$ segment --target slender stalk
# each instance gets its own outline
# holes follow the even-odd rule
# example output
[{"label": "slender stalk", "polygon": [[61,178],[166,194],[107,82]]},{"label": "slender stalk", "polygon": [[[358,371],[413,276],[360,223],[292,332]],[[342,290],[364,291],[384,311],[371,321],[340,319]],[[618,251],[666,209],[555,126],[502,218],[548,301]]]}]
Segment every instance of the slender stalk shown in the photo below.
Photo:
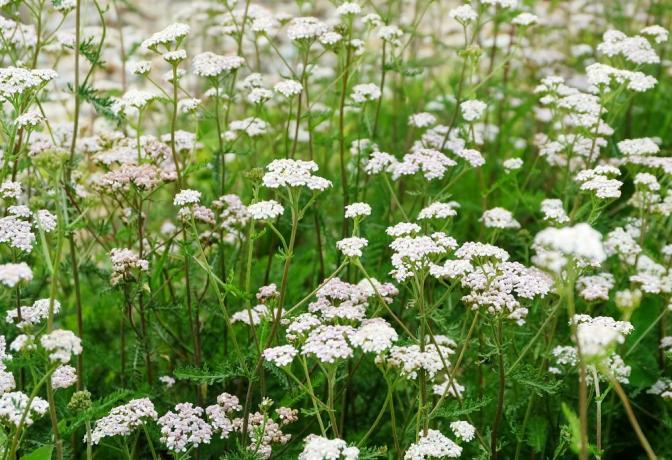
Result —
[{"label": "slender stalk", "polygon": [[607,370],[609,376],[610,382],[613,386],[621,401],[628,417],[629,421],[646,453],[649,460],[655,460],[658,458],[650,445],[639,424],[626,394],[622,387],[616,378]]},{"label": "slender stalk", "polygon": [[504,398],[506,371],[505,373],[503,354],[503,337],[502,318],[500,317],[497,321],[497,327],[494,333],[497,350],[498,370],[499,379],[498,386],[498,394],[496,414],[494,419],[491,437],[491,458],[495,460],[498,458],[497,439],[499,429],[503,414]]}]

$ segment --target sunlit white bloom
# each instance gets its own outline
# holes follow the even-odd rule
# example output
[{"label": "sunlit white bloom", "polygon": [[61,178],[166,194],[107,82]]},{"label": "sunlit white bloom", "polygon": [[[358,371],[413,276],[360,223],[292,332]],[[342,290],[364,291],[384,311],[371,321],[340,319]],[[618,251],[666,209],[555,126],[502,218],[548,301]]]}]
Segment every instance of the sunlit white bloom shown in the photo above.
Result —
[{"label": "sunlit white bloom", "polygon": [[268,348],[263,351],[263,355],[265,360],[271,362],[279,367],[283,367],[288,365],[292,362],[294,358],[299,352],[291,345],[282,345],[279,346]]},{"label": "sunlit white bloom", "polygon": [[337,249],[343,253],[347,257],[361,257],[363,248],[364,248],[368,245],[368,241],[364,238],[358,237],[348,237],[350,238],[345,238],[337,242],[336,245]]},{"label": "sunlit white bloom", "polygon": [[451,430],[456,437],[466,442],[472,441],[475,437],[475,427],[468,422],[464,421],[451,422],[450,426]]},{"label": "sunlit white bloom", "polygon": [[476,21],[478,17],[478,15],[474,9],[469,4],[465,4],[455,8],[449,11],[449,16],[459,22],[463,24],[467,24]]},{"label": "sunlit white bloom", "polygon": [[317,435],[311,434],[306,437],[304,441],[305,445],[303,450],[298,457],[299,460],[357,460],[359,457],[359,449],[355,447],[349,447],[345,441],[337,438],[332,440]]},{"label": "sunlit white bloom", "polygon": [[21,282],[30,282],[33,278],[33,274],[31,269],[26,262],[3,264],[0,265],[0,283],[11,289]]},{"label": "sunlit white bloom", "polygon": [[180,43],[190,32],[190,28],[187,24],[175,23],[170,25],[161,31],[154,34],[149,38],[141,43],[141,47],[147,49],[156,50],[160,44],[166,46]]},{"label": "sunlit white bloom", "polygon": [[437,430],[429,429],[426,435],[421,433],[418,441],[409,447],[404,456],[404,460],[422,460],[436,458],[459,458],[462,452],[462,448]]},{"label": "sunlit white bloom", "polygon": [[267,201],[262,201],[251,204],[247,207],[247,211],[251,218],[255,220],[269,220],[274,219],[283,214],[284,210],[283,206],[275,200],[269,200]]},{"label": "sunlit white bloom", "polygon": [[481,219],[485,227],[489,228],[510,229],[516,229],[520,228],[520,223],[515,219],[510,211],[500,207],[496,207],[485,211],[482,216]]},{"label": "sunlit white bloom", "polygon": [[369,204],[361,202],[353,203],[345,207],[345,218],[353,218],[369,216],[371,213],[371,207]]},{"label": "sunlit white bloom", "polygon": [[487,108],[487,104],[479,100],[468,100],[461,103],[460,106],[462,116],[466,121],[471,122],[481,118]]}]

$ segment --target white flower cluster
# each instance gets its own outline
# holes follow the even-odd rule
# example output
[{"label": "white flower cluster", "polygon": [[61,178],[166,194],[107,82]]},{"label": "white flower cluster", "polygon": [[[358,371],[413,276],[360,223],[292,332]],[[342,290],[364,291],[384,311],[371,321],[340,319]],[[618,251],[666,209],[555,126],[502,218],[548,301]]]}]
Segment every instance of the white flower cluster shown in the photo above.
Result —
[{"label": "white flower cluster", "polygon": [[39,397],[30,398],[23,392],[17,391],[15,392],[9,392],[5,393],[0,396],[0,420],[17,427],[23,422],[23,426],[31,426],[34,422],[36,418],[44,416],[48,412],[49,404],[45,400]]},{"label": "white flower cluster", "polygon": [[581,190],[593,192],[596,197],[603,199],[615,199],[620,197],[621,193],[620,189],[622,185],[621,181],[611,178],[614,176],[620,176],[620,171],[615,167],[606,165],[604,166],[599,166],[593,169],[584,170],[579,172],[575,179],[581,184]]},{"label": "white flower cluster", "polygon": [[437,202],[431,203],[421,210],[418,215],[418,220],[439,219],[445,219],[456,216],[457,214],[456,208],[459,208],[459,203],[453,201],[447,203]]},{"label": "white flower cluster", "polygon": [[204,52],[194,56],[193,63],[194,74],[202,77],[211,78],[219,77],[223,75],[228,74],[240,68],[245,62],[244,58],[236,55],[223,56],[210,52]]},{"label": "white flower cluster", "polygon": [[344,214],[345,218],[351,218],[353,219],[368,216],[371,214],[372,210],[370,205],[366,203],[353,203],[345,207],[345,212]]},{"label": "white flower cluster", "polygon": [[381,90],[377,85],[370,83],[367,84],[358,84],[353,87],[351,96],[354,102],[361,104],[372,101],[378,100],[381,96]]},{"label": "white flower cluster", "polygon": [[610,273],[606,272],[591,276],[582,276],[577,279],[577,287],[580,297],[587,301],[594,301],[603,300],[605,301],[609,299],[609,292],[614,286],[614,276]]},{"label": "white flower cluster", "polygon": [[500,207],[497,207],[484,211],[481,220],[486,228],[508,229],[518,229],[521,227],[519,222],[515,219],[510,211]]},{"label": "white flower cluster", "polygon": [[284,210],[283,206],[275,200],[270,200],[266,201],[261,201],[251,204],[247,208],[247,212],[253,220],[271,220],[276,218],[283,214]]},{"label": "white flower cluster", "polygon": [[306,187],[311,190],[322,191],[332,186],[331,181],[312,174],[318,170],[318,166],[314,161],[309,161],[285,159],[273,160],[268,166],[262,180],[265,187],[276,189],[282,187]]},{"label": "white flower cluster", "polygon": [[558,225],[567,223],[570,220],[569,217],[564,209],[562,201],[558,199],[544,199],[541,203],[541,211],[544,216],[544,220],[552,224]]},{"label": "white flower cluster", "polygon": [[605,248],[602,243],[602,235],[586,223],[580,223],[574,226],[559,228],[549,227],[537,233],[532,246],[536,254],[531,258],[534,264],[555,273],[560,273],[572,259],[579,267],[588,266],[598,267],[606,258]]},{"label": "white flower cluster", "polygon": [[161,31],[154,34],[149,38],[142,42],[141,47],[145,49],[156,50],[161,44],[167,48],[172,45],[180,43],[190,32],[190,28],[187,24],[179,23],[175,23],[170,25]]},{"label": "white flower cluster", "polygon": [[157,420],[158,415],[151,400],[147,398],[141,398],[139,399],[134,399],[123,405],[113,408],[108,415],[98,420],[95,424],[91,437],[93,444],[98,444],[103,438],[118,436],[128,436],[135,430],[149,421]]},{"label": "white flower cluster", "polygon": [[194,406],[190,403],[180,403],[175,406],[175,412],[169,411],[157,420],[161,430],[161,442],[164,443],[169,450],[175,452],[185,452],[188,448],[210,443],[213,431],[211,426],[202,418],[204,411],[201,407]]},{"label": "white flower cluster", "polygon": [[582,356],[586,359],[601,358],[611,353],[616,345],[624,342],[625,336],[631,333],[634,328],[631,323],[623,321],[617,321],[610,317],[603,316],[591,317],[588,315],[575,315],[573,319],[577,329],[577,335]]},{"label": "white flower cluster", "polygon": [[419,440],[408,448],[404,456],[404,460],[422,460],[436,458],[457,458],[461,456],[462,452],[462,447],[461,447],[437,430],[429,429],[426,435],[421,433]]},{"label": "white flower cluster", "polygon": [[362,250],[368,245],[368,241],[364,238],[358,237],[349,237],[343,239],[336,242],[336,248],[344,254],[347,257],[355,258],[362,257],[363,253]]},{"label": "white flower cluster", "polygon": [[11,289],[21,282],[30,282],[33,278],[33,274],[31,269],[26,262],[22,262],[18,263],[9,263],[0,265],[0,283]]},{"label": "white flower cluster", "polygon": [[[397,281],[402,282],[424,271],[428,271],[435,263],[457,247],[457,242],[451,237],[442,232],[434,232],[430,236],[422,235],[416,235],[420,228],[415,224],[409,224],[418,227],[405,235],[397,237],[389,246],[393,251],[391,259],[393,269],[390,273]],[[399,225],[387,229],[388,234],[396,236]]]},{"label": "white flower cluster", "polygon": [[359,449],[355,447],[348,447],[347,443],[341,439],[328,439],[317,435],[311,434],[305,438],[303,451],[299,455],[299,460],[357,460],[359,457]]},{"label": "white flower cluster", "polygon": [[124,281],[128,281],[132,279],[136,271],[147,271],[149,267],[147,260],[141,259],[132,250],[125,248],[115,248],[110,251],[109,255],[112,263],[111,285],[117,285]]},{"label": "white flower cluster", "polygon": [[51,361],[65,364],[70,361],[72,355],[79,355],[83,350],[81,344],[81,339],[75,335],[72,331],[60,329],[57,329],[52,332],[45,334],[40,337],[40,343],[45,350],[49,353],[49,357]]},{"label": "white flower cluster", "polygon": [[622,32],[615,30],[609,30],[603,34],[603,41],[598,45],[597,50],[602,54],[611,58],[616,57],[621,57],[627,61],[637,65],[646,64],[656,64],[660,62],[660,59],[647,39],[641,36],[634,36],[630,37]]},{"label": "white flower cluster", "polygon": [[[20,309],[12,309],[7,311],[5,318],[7,322],[15,324],[19,329],[24,329],[39,325],[44,320],[48,318],[50,306],[53,300],[46,298],[44,299],[36,300],[32,306],[21,306]],[[61,303],[54,299],[53,302],[53,313],[56,314],[60,311]]]}]

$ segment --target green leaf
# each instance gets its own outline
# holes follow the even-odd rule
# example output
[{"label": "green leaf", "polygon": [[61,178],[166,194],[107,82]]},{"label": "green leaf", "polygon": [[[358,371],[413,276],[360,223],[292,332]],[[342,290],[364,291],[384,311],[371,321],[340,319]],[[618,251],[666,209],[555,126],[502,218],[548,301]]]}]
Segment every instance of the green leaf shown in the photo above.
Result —
[{"label": "green leaf", "polygon": [[54,446],[52,445],[44,445],[21,457],[21,460],[49,460],[51,459]]},{"label": "green leaf", "polygon": [[527,444],[535,450],[535,452],[541,452],[546,442],[548,430],[548,420],[539,416],[532,416],[528,424],[527,433]]},{"label": "green leaf", "polygon": [[570,447],[574,453],[579,453],[581,446],[581,437],[580,422],[578,417],[575,413],[567,404],[563,402],[562,407],[563,412],[568,422],[569,431],[571,439],[570,440]]},{"label": "green leaf", "polygon": [[236,363],[228,362],[220,365],[211,370],[207,364],[200,368],[193,366],[186,366],[178,368],[174,372],[174,377],[180,380],[187,380],[200,383],[204,383],[210,385],[220,382],[224,382],[232,378],[237,377],[244,376],[246,372]]},{"label": "green leaf", "polygon": [[554,381],[549,379],[544,376],[540,375],[538,371],[532,366],[526,365],[521,367],[518,371],[511,375],[513,380],[527,387],[538,395],[540,396],[544,394],[555,394],[558,390],[562,383],[562,382],[558,380]]}]

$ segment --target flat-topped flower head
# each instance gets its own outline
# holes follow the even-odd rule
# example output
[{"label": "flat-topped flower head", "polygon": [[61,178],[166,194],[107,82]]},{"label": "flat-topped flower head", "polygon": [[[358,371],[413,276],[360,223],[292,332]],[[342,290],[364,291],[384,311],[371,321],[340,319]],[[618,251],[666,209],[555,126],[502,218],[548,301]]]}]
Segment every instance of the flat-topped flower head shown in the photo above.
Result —
[{"label": "flat-topped flower head", "polygon": [[120,98],[114,100],[111,108],[115,113],[128,116],[133,114],[138,111],[146,109],[152,101],[158,99],[158,94],[150,91],[133,89],[128,91]]},{"label": "flat-topped flower head", "polygon": [[469,4],[465,4],[455,8],[449,11],[449,16],[454,19],[461,24],[466,25],[475,21],[478,19],[478,15],[476,11]]},{"label": "flat-topped flower head", "polygon": [[271,162],[266,168],[266,172],[262,179],[264,186],[273,189],[284,187],[306,187],[312,190],[321,191],[331,187],[331,181],[312,174],[318,170],[318,165],[313,161],[309,161],[285,159],[279,159]]},{"label": "flat-topped flower head", "polygon": [[463,117],[465,121],[471,122],[475,121],[481,118],[487,108],[487,104],[479,100],[468,100],[460,103],[460,109]]},{"label": "flat-topped flower head", "polygon": [[563,224],[569,222],[569,217],[563,207],[562,200],[558,199],[544,199],[541,203],[541,211],[544,216],[544,220],[550,223],[555,224]]},{"label": "flat-topped flower head", "polygon": [[438,202],[431,203],[420,211],[418,215],[418,220],[441,219],[445,219],[456,216],[457,214],[456,208],[459,208],[459,203],[454,201],[446,203]]},{"label": "flat-topped flower head", "polygon": [[398,335],[396,331],[387,321],[382,318],[371,318],[363,321],[359,327],[351,336],[351,342],[356,346],[360,348],[366,353],[372,353],[379,354],[389,349],[398,339]]},{"label": "flat-topped flower head", "polygon": [[379,87],[375,84],[371,83],[356,84],[352,89],[351,97],[354,102],[361,104],[377,100],[381,97],[381,91]]},{"label": "flat-topped flower head", "polygon": [[282,345],[279,346],[268,348],[263,351],[263,355],[265,360],[271,362],[279,367],[283,367],[288,365],[292,362],[294,358],[299,352],[291,345]]},{"label": "flat-topped flower head", "polygon": [[345,207],[345,214],[344,214],[346,218],[361,218],[370,215],[372,210],[370,205],[362,202],[353,203]]},{"label": "flat-topped flower head", "polygon": [[257,220],[271,220],[276,218],[283,214],[284,210],[283,206],[275,200],[268,200],[250,204],[247,208],[247,212],[252,219]]},{"label": "flat-topped flower head", "polygon": [[99,444],[104,438],[118,436],[127,436],[147,422],[156,420],[158,415],[151,400],[147,398],[134,399],[125,404],[116,407],[111,410],[108,415],[98,420],[95,424],[91,437],[93,444]]},{"label": "flat-topped flower head", "polygon": [[44,335],[40,339],[40,343],[44,349],[48,352],[50,360],[54,362],[68,363],[72,355],[79,355],[83,350],[81,344],[81,339],[75,335],[72,331],[62,329],[58,329]]},{"label": "flat-topped flower head", "polygon": [[572,227],[555,228],[550,227],[538,232],[534,239],[533,248],[537,253],[532,257],[533,264],[559,274],[570,260],[574,260],[579,267],[592,266],[598,266],[607,258],[602,241],[602,235],[586,223],[579,223]]},{"label": "flat-topped flower head", "polygon": [[303,87],[300,82],[293,80],[287,79],[289,80],[284,80],[275,84],[273,89],[278,93],[288,98],[298,95],[303,91]]},{"label": "flat-topped flower head", "polygon": [[141,48],[157,51],[160,45],[169,49],[174,46],[177,47],[190,32],[190,29],[189,25],[181,23],[175,23],[170,25],[161,31],[153,34],[151,37],[142,42]]},{"label": "flat-topped flower head", "polygon": [[484,226],[488,228],[507,229],[519,229],[521,226],[519,222],[515,219],[510,211],[500,207],[496,207],[485,211],[484,212],[481,218]]},{"label": "flat-topped flower head", "polygon": [[112,267],[113,271],[111,277],[111,283],[113,286],[133,279],[136,273],[140,271],[147,271],[149,267],[147,260],[139,258],[137,254],[131,250],[126,248],[115,248],[110,251],[109,255],[112,263]]},{"label": "flat-topped flower head", "polygon": [[5,199],[18,199],[21,195],[22,191],[22,187],[20,182],[10,181],[9,180],[4,182],[0,185],[0,196]]},{"label": "flat-topped flower head", "polygon": [[193,60],[193,68],[196,75],[207,78],[219,77],[230,73],[240,68],[244,64],[245,59],[236,55],[230,55],[226,56],[220,55],[210,52],[204,52],[195,56]]},{"label": "flat-topped flower head", "polygon": [[350,343],[350,337],[355,333],[355,329],[350,326],[336,325],[321,325],[309,332],[305,342],[301,348],[301,354],[308,357],[314,357],[323,363],[333,363],[337,360],[350,358],[353,354],[353,349]]},{"label": "flat-topped flower head", "polygon": [[347,257],[357,258],[362,256],[362,250],[368,245],[368,241],[364,238],[358,237],[349,237],[338,241],[336,244],[337,249],[343,253]]},{"label": "flat-topped flower head", "polygon": [[193,447],[210,443],[213,431],[211,426],[202,418],[204,412],[203,408],[195,406],[190,403],[180,403],[175,406],[175,412],[171,411],[168,412],[157,420],[161,430],[161,441],[170,451],[177,452],[184,452]]},{"label": "flat-topped flower head", "polygon": [[658,25],[652,25],[644,28],[640,30],[640,34],[653,39],[656,44],[659,44],[667,42],[669,37],[669,33],[668,30]]},{"label": "flat-topped flower head", "polygon": [[43,399],[37,396],[32,398],[20,391],[3,393],[0,397],[0,419],[16,428],[22,424],[25,426],[30,426],[34,423],[36,419],[45,415],[49,408],[49,404]]},{"label": "flat-topped flower head", "polygon": [[625,340],[625,336],[631,333],[634,329],[631,323],[622,321],[617,321],[610,317],[601,316],[597,317],[591,317],[588,315],[575,315],[573,320],[576,325],[578,339],[582,357],[589,360],[604,357],[613,351],[614,347],[618,344],[622,344]]},{"label": "flat-topped flower head", "polygon": [[190,189],[182,190],[176,194],[173,201],[173,205],[177,207],[186,207],[198,204],[200,203],[201,196],[201,192],[194,190]]},{"label": "flat-topped flower head", "polygon": [[45,298],[46,299],[40,299],[35,301],[32,306],[22,306],[20,310],[20,315],[18,309],[11,309],[7,311],[5,318],[7,322],[14,324],[21,329],[30,328],[30,327],[39,325],[40,323],[48,318],[50,308],[52,308],[54,314],[59,313],[61,305],[59,301]]},{"label": "flat-topped flower head", "polygon": [[292,19],[287,29],[287,34],[291,41],[306,41],[315,40],[328,31],[327,25],[315,17],[299,17]]},{"label": "flat-topped flower head", "polygon": [[29,265],[26,262],[2,264],[0,266],[0,283],[9,288],[13,288],[18,284],[22,282],[30,282],[33,278],[33,274]]},{"label": "flat-topped flower head", "polygon": [[15,98],[19,96],[32,94],[45,86],[49,81],[53,80],[57,77],[57,73],[50,69],[28,69],[20,67],[10,67],[0,69],[0,98],[10,102],[15,100]]},{"label": "flat-topped flower head", "polygon": [[346,441],[339,439],[329,439],[318,435],[310,434],[304,440],[305,445],[303,450],[298,457],[299,460],[357,460],[359,457],[359,449],[356,447],[348,447]]},{"label": "flat-topped flower head", "polygon": [[419,441],[411,445],[406,452],[404,456],[404,460],[427,460],[435,458],[457,458],[461,456],[462,448],[437,430],[429,429],[426,435],[421,432]]},{"label": "flat-topped flower head", "polygon": [[616,57],[621,57],[630,62],[638,65],[645,64],[656,64],[660,62],[660,59],[647,39],[641,36],[634,36],[630,37],[622,32],[615,30],[609,30],[603,34],[603,41],[597,47],[598,52],[611,58]]}]

